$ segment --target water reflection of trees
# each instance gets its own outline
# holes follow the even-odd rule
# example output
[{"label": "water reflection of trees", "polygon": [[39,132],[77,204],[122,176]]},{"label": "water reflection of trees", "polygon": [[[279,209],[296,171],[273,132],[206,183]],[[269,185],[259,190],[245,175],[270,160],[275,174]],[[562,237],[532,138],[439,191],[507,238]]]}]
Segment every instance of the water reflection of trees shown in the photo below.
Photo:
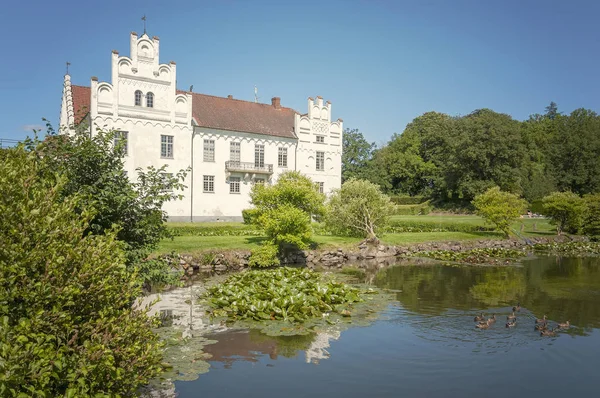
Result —
[{"label": "water reflection of trees", "polygon": [[407,310],[429,315],[440,314],[450,309],[468,310],[482,308],[510,306],[519,301],[524,308],[539,316],[546,314],[553,320],[562,321],[569,319],[571,323],[583,327],[600,327],[600,258],[594,257],[578,258],[540,257],[525,261],[523,267],[455,267],[440,265],[390,267],[379,271],[375,277],[374,283],[380,287],[397,290],[396,297]]}]

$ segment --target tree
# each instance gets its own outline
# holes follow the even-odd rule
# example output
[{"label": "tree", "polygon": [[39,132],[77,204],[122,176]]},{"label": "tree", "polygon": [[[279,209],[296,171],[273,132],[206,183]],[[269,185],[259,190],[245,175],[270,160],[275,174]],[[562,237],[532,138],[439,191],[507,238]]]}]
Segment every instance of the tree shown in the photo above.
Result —
[{"label": "tree", "polygon": [[501,191],[499,187],[492,187],[485,192],[475,197],[472,203],[476,210],[476,214],[484,218],[486,222],[495,225],[496,229],[504,233],[506,237],[510,237],[510,230],[511,224],[523,214],[526,209],[526,202],[518,196],[508,192]]},{"label": "tree", "polygon": [[300,249],[307,248],[312,235],[311,218],[321,218],[325,212],[325,195],[318,192],[316,185],[311,179],[296,171],[290,171],[281,174],[275,184],[271,185],[256,184],[252,189],[250,195],[252,205],[254,205],[252,221],[264,231],[267,237],[264,247],[252,253],[250,263],[259,266],[269,266],[279,262],[272,255],[282,253],[289,248]]},{"label": "tree", "polygon": [[357,129],[345,129],[343,135],[342,166],[342,182],[354,177],[364,176],[368,167],[369,162],[372,158],[375,147],[375,143],[369,143]]},{"label": "tree", "polygon": [[[40,160],[40,172],[48,174],[57,172],[66,177],[66,181],[61,191],[61,196],[65,198],[79,193],[83,199],[82,208],[95,208],[95,215],[90,221],[87,232],[99,235],[115,229],[119,240],[124,242],[128,267],[132,268],[147,257],[150,252],[155,249],[159,241],[168,235],[165,223],[167,217],[161,206],[166,202],[179,199],[183,196],[177,192],[186,188],[182,183],[187,173],[182,170],[174,174],[167,173],[166,166],[159,168],[137,169],[137,180],[132,183],[124,171],[124,141],[115,139],[117,132],[100,130],[92,137],[84,131],[78,131],[71,135],[54,135],[51,125],[46,126],[51,134],[42,142],[35,140],[28,141],[27,146]],[[172,272],[166,263],[154,261],[154,265],[163,268],[161,272],[171,274],[170,282],[176,282],[180,276]],[[148,272],[139,276],[146,282],[153,282]]]},{"label": "tree", "polygon": [[558,111],[558,107],[556,103],[552,101],[551,101],[549,105],[545,108],[545,114],[544,116],[552,120],[556,118],[561,113],[559,112]]},{"label": "tree", "polygon": [[571,233],[577,233],[581,227],[586,210],[586,204],[580,196],[571,192],[555,192],[543,198],[542,203],[544,211],[544,215],[551,218],[551,223],[556,225],[558,236],[564,231]]},{"label": "tree", "polygon": [[330,230],[345,235],[362,236],[371,241],[376,241],[377,235],[387,224],[394,211],[394,206],[391,202],[389,197],[381,192],[378,186],[370,182],[363,180],[351,179],[343,184],[339,190],[334,190],[327,204],[327,215],[324,221]]},{"label": "tree", "polygon": [[49,172],[38,152],[26,150],[21,146],[0,152],[0,279],[0,396],[65,397],[133,396],[139,388],[161,373],[162,347],[157,336],[152,331],[153,323],[144,311],[132,308],[132,304],[140,292],[135,273],[128,272],[125,265],[124,243],[118,240],[116,230],[108,230],[98,235],[88,233],[90,223],[97,215],[84,193],[63,196],[68,181],[63,175]]},{"label": "tree", "polygon": [[600,194],[591,194],[584,196],[584,200],[586,204],[587,208],[587,213],[586,213],[583,225],[583,232],[588,236],[596,240],[600,240]]}]

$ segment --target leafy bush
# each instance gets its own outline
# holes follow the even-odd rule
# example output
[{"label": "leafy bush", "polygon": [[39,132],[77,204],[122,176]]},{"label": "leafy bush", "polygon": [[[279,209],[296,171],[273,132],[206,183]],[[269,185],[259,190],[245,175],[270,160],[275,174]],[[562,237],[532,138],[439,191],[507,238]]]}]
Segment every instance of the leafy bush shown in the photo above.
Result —
[{"label": "leafy bush", "polygon": [[269,240],[281,249],[287,246],[294,246],[299,249],[307,249],[312,233],[309,214],[297,208],[290,204],[284,204],[275,209],[270,209],[263,212],[258,219],[258,223],[263,227],[266,235]]},{"label": "leafy bush", "polygon": [[391,196],[390,199],[394,204],[399,205],[417,205],[426,202],[426,197],[422,196]]},{"label": "leafy bush", "polygon": [[265,243],[256,249],[252,250],[251,255],[249,259],[249,266],[255,268],[262,268],[274,266],[281,264],[278,258],[278,246],[273,244]]},{"label": "leafy bush", "polygon": [[386,232],[393,233],[418,232],[465,232],[469,233],[474,232],[490,231],[494,229],[488,227],[463,223],[439,223],[432,219],[418,220],[420,221],[410,220],[392,220],[386,230]]},{"label": "leafy bush", "polygon": [[583,219],[586,212],[586,204],[580,196],[571,192],[555,192],[543,198],[544,215],[551,218],[551,223],[557,226],[557,232],[559,236],[564,231],[571,233],[577,233],[583,224]]},{"label": "leafy bush", "polygon": [[94,207],[95,215],[90,221],[87,231],[99,236],[116,227],[117,238],[124,243],[128,268],[133,270],[134,264],[146,258],[162,238],[169,236],[165,226],[166,214],[162,209],[164,203],[181,198],[178,192],[186,187],[182,184],[186,174],[183,170],[173,174],[167,174],[166,166],[159,168],[150,167],[145,170],[137,169],[138,176],[131,176],[132,183],[124,171],[124,148],[122,140],[118,145],[114,145],[116,132],[98,129],[91,138],[88,131],[80,130],[71,135],[54,135],[52,126],[46,125],[51,134],[42,142],[31,140],[26,142],[27,148],[40,159],[39,168],[40,174],[50,174],[59,173],[67,178],[59,194],[64,198],[76,194],[80,195],[83,208]]},{"label": "leafy bush", "polygon": [[88,234],[90,222],[98,216],[89,206],[89,199],[78,194],[64,197],[63,193],[68,180],[58,174],[47,172],[38,154],[18,148],[0,151],[0,279],[0,397],[71,397],[134,396],[139,387],[161,374],[161,345],[151,329],[153,324],[145,312],[131,307],[139,291],[135,272],[128,272],[125,265],[124,243],[118,239],[116,231],[108,229],[101,235]]},{"label": "leafy bush", "polygon": [[596,240],[600,240],[600,194],[596,194],[592,195],[586,195],[584,198],[587,208],[587,212],[584,220],[583,227],[583,232],[588,236]]},{"label": "leafy bush", "polygon": [[489,189],[485,192],[475,197],[472,203],[476,210],[476,214],[484,218],[487,223],[495,225],[498,230],[504,233],[507,238],[510,234],[510,228],[512,223],[520,217],[524,213],[526,206],[525,200],[519,198],[518,196],[508,192],[501,191],[499,187],[494,187]]},{"label": "leafy bush", "polygon": [[341,235],[362,236],[371,239],[375,239],[378,233],[384,229],[394,211],[395,206],[391,202],[388,196],[383,194],[378,186],[370,182],[363,180],[350,179],[344,183],[339,190],[334,190],[327,204],[327,214],[324,222],[331,230]]},{"label": "leafy bush", "polygon": [[255,224],[260,211],[257,209],[245,209],[243,210],[242,211],[243,223],[249,225]]},{"label": "leafy bush", "polygon": [[394,210],[394,215],[426,215],[430,213],[432,209],[428,201],[423,203],[415,205],[397,205]]},{"label": "leafy bush", "polygon": [[250,319],[258,321],[283,320],[294,322],[301,322],[314,317],[318,318],[322,317],[323,313],[336,311],[338,305],[362,301],[359,290],[342,283],[324,280],[322,274],[306,269],[284,267],[273,270],[255,270],[232,275],[224,283],[208,288],[207,293],[208,301],[214,309],[212,313],[216,316],[226,316],[232,319]]}]

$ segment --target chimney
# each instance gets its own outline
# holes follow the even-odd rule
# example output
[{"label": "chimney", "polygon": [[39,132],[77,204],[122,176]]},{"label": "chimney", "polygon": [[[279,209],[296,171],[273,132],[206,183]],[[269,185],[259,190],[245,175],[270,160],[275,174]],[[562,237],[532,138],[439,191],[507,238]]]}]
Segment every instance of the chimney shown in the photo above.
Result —
[{"label": "chimney", "polygon": [[229,99],[233,99],[233,96],[232,95],[228,95],[227,98]]},{"label": "chimney", "polygon": [[280,101],[280,97],[273,97],[272,100],[272,105],[275,109],[279,109],[281,108]]}]

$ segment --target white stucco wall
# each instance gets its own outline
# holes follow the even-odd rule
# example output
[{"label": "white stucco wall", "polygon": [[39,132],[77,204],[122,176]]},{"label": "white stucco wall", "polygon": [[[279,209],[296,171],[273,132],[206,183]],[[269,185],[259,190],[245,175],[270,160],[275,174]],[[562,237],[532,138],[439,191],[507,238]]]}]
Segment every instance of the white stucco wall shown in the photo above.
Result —
[{"label": "white stucco wall", "polygon": [[[341,185],[342,120],[331,122],[331,102],[324,103],[321,97],[308,100],[306,115],[295,115],[294,130],[298,139],[206,128],[192,125],[192,94],[176,94],[176,63],[159,64],[159,38],[130,34],[130,56],[121,56],[114,50],[111,57],[111,82],[100,82],[94,77],[90,83],[91,95],[89,119],[93,135],[98,129],[127,131],[128,135],[128,152],[125,159],[125,168],[132,181],[136,178],[138,168],[167,166],[167,172],[174,173],[193,166],[184,183],[187,187],[183,192],[183,200],[166,203],[164,209],[173,221],[196,221],[241,220],[241,211],[250,207],[249,194],[255,178],[263,178],[269,183],[274,183],[283,171],[298,170],[315,181],[324,183],[325,194]],[[255,160],[255,144],[263,144],[265,149],[264,164],[273,166],[273,174],[250,170],[243,172],[226,170],[226,161],[230,160],[230,142],[241,142],[240,161],[253,164]],[[65,76],[60,120],[63,128],[73,124],[73,106],[70,88],[70,76]],[[161,158],[161,135],[173,136],[173,158]],[[203,158],[204,139],[215,140],[215,162],[205,162]],[[214,175],[214,193],[203,192],[203,175]],[[241,177],[240,193],[230,193],[229,177]],[[287,147],[287,167],[278,167],[279,147]],[[318,151],[325,152],[325,170],[316,170],[316,155]],[[135,90],[143,93],[141,106],[135,106]],[[154,94],[153,107],[147,107],[146,98],[148,91]],[[324,136],[324,143],[317,142],[317,136]]]}]

